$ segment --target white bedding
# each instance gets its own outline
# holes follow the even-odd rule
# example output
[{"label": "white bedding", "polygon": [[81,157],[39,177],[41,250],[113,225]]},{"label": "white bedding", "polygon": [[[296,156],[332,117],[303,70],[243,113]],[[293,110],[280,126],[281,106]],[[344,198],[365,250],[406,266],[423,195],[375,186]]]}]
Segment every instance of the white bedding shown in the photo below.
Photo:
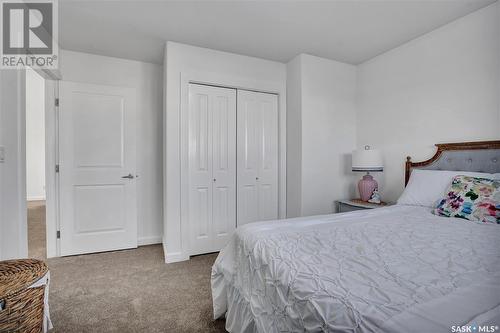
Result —
[{"label": "white bedding", "polygon": [[228,245],[221,251],[212,269],[212,292],[215,319],[226,314],[226,329],[231,332],[302,332],[306,331],[353,332],[451,332],[451,326],[471,324],[500,326],[500,225],[482,224],[460,219],[432,216],[429,208],[405,206],[392,207],[338,214],[248,224],[238,228]]}]

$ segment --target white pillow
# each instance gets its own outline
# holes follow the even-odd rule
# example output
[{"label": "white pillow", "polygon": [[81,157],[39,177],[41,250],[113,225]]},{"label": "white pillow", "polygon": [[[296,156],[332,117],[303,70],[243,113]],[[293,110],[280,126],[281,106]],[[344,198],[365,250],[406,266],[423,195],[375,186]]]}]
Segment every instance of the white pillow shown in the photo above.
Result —
[{"label": "white pillow", "polygon": [[451,182],[453,177],[460,175],[475,177],[488,178],[492,179],[494,175],[487,173],[456,171],[428,170],[413,169],[409,181],[404,191],[396,203],[402,205],[422,206],[431,207],[435,207],[438,201],[441,200]]}]

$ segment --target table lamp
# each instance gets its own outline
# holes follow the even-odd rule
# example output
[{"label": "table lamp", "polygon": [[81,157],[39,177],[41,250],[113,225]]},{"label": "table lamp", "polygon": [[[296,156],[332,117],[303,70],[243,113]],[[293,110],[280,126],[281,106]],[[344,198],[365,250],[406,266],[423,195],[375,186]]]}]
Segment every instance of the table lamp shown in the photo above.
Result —
[{"label": "table lamp", "polygon": [[358,188],[360,195],[361,200],[368,201],[375,189],[378,189],[378,184],[374,178],[370,174],[370,172],[383,172],[383,162],[381,153],[377,150],[369,148],[371,146],[366,146],[361,150],[357,150],[352,153],[352,172],[366,172],[362,179],[358,182]]}]

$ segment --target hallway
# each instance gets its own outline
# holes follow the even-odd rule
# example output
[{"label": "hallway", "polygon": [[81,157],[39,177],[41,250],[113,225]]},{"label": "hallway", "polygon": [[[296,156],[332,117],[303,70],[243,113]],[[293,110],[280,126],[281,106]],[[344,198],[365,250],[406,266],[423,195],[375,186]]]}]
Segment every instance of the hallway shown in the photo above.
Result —
[{"label": "hallway", "polygon": [[28,237],[28,254],[30,258],[40,259],[42,260],[46,259],[46,232],[45,209],[45,201],[27,201]]}]

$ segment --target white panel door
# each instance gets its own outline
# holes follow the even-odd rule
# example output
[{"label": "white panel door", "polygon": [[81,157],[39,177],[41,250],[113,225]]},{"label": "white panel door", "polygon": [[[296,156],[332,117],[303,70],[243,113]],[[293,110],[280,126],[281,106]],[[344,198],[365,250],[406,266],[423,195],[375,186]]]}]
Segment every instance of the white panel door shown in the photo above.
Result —
[{"label": "white panel door", "polygon": [[213,94],[212,125],[213,130],[212,141],[213,193],[213,209],[212,213],[213,219],[212,231],[213,243],[213,251],[218,251],[225,246],[236,227],[236,91],[233,89],[227,89],[217,88],[217,91]]},{"label": "white panel door", "polygon": [[190,240],[190,255],[217,251],[224,247],[236,226],[236,97],[236,93],[234,89],[223,88],[194,84],[190,84],[189,91],[189,188],[188,221]]},{"label": "white panel door", "polygon": [[278,96],[273,94],[261,93],[242,90],[238,90],[237,105],[237,220],[238,226],[251,222],[274,219],[278,219]]},{"label": "white panel door", "polygon": [[135,89],[131,88],[107,86],[60,81],[59,127],[60,199],[60,243],[61,255],[71,255],[131,248],[137,247],[136,183],[135,179],[136,149],[136,108]]}]

